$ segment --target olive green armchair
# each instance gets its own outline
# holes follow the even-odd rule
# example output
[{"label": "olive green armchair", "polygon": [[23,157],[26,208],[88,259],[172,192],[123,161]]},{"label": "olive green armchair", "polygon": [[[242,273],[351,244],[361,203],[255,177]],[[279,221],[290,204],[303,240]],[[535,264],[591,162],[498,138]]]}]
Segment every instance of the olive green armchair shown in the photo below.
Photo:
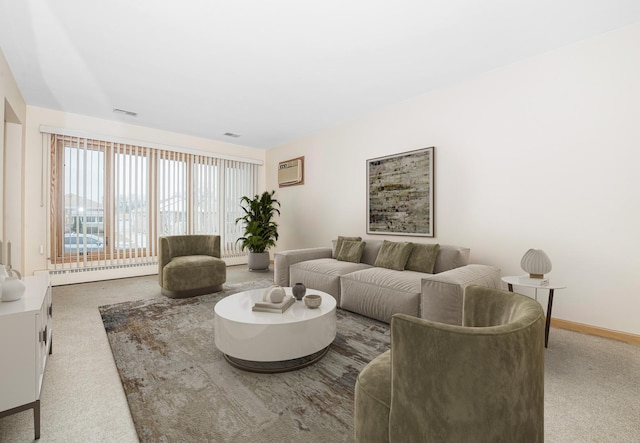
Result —
[{"label": "olive green armchair", "polygon": [[525,296],[487,287],[469,286],[465,292],[463,311],[463,326],[443,324],[401,314],[393,315],[391,323],[391,349],[373,360],[362,370],[356,381],[355,402],[355,434],[357,442],[542,442],[544,438],[544,313],[537,302]]},{"label": "olive green armchair", "polygon": [[164,236],[159,238],[159,251],[158,264],[159,282],[162,294],[171,298],[181,298],[206,294],[221,291],[226,280],[226,264],[220,257],[220,235],[175,235],[173,236]]}]

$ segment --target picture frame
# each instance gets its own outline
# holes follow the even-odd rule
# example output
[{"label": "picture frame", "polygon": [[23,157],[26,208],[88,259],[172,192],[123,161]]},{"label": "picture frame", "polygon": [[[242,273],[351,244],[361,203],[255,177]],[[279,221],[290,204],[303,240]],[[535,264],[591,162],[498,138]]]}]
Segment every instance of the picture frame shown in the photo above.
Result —
[{"label": "picture frame", "polygon": [[377,234],[434,237],[434,147],[430,147],[367,160],[367,234]]}]

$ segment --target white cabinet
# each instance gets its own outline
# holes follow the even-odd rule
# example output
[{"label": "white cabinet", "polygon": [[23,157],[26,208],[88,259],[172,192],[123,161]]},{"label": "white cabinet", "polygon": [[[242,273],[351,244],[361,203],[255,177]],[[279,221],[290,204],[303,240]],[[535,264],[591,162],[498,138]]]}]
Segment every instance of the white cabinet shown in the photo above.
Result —
[{"label": "white cabinet", "polygon": [[0,417],[33,408],[35,437],[40,438],[40,395],[47,357],[51,353],[52,325],[52,311],[51,290],[49,276],[45,274],[23,278],[26,287],[24,295],[20,300],[9,302],[0,302]]}]

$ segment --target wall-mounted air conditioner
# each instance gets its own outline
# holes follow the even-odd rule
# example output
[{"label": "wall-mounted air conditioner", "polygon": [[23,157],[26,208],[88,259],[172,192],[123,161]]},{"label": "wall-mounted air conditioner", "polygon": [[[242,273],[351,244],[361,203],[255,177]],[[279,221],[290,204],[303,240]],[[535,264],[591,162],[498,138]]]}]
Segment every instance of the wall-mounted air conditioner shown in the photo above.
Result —
[{"label": "wall-mounted air conditioner", "polygon": [[304,184],[304,157],[293,159],[278,163],[278,181],[279,187]]}]

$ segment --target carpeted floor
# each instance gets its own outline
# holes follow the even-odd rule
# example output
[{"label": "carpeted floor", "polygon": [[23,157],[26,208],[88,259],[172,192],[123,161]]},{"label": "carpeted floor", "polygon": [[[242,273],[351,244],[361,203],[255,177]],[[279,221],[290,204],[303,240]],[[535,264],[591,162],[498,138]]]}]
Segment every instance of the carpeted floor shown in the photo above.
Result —
[{"label": "carpeted floor", "polygon": [[[53,354],[49,356],[43,384],[42,404],[42,443],[55,442],[137,442],[138,439],[98,308],[103,305],[147,299],[165,299],[160,293],[157,275],[53,287],[54,317]],[[640,415],[640,346],[582,334],[551,327],[549,347],[545,352],[545,442],[638,442]],[[31,410],[0,418],[0,442],[33,442],[33,415]],[[248,272],[245,266],[228,267],[227,281],[229,285],[259,279],[273,279],[273,273]],[[218,374],[220,378],[233,377],[240,372],[228,367],[224,373]]]},{"label": "carpeted floor", "polygon": [[268,280],[225,286],[225,292],[181,300],[155,299],[122,303],[99,307],[139,438],[143,442],[172,441],[268,442],[353,442],[353,398],[355,378],[365,364],[389,348],[389,328],[385,324],[340,310],[337,315],[337,337],[326,356],[312,366],[296,371],[277,374],[259,374],[242,371],[231,367],[215,347],[213,333],[213,307],[217,301],[230,294],[273,284]]}]

